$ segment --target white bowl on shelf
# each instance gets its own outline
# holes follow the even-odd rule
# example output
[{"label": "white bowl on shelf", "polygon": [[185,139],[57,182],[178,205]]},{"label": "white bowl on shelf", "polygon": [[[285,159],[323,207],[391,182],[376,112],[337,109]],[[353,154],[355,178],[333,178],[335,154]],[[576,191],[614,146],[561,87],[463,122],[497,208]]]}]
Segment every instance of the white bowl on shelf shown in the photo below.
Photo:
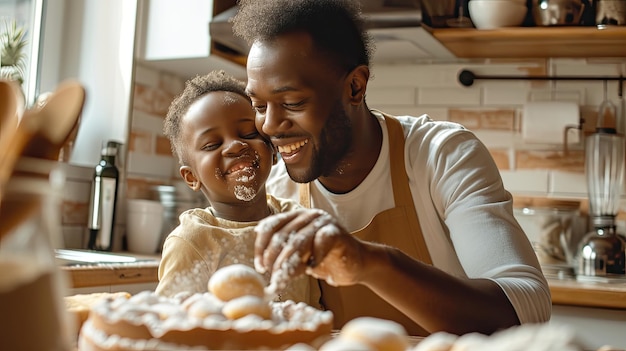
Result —
[{"label": "white bowl on shelf", "polygon": [[513,27],[520,26],[523,22],[528,11],[525,1],[511,0],[470,0],[468,4],[469,14],[472,21],[477,29],[495,29],[505,27]]}]

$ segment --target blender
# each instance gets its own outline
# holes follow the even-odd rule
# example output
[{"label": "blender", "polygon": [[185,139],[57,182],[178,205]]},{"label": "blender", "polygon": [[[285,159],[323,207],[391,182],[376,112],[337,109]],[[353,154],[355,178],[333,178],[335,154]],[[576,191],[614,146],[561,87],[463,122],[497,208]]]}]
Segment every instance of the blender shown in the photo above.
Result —
[{"label": "blender", "polygon": [[625,278],[626,261],[625,257],[626,247],[626,241],[623,235],[617,232],[615,218],[619,209],[619,203],[624,181],[625,165],[625,140],[623,135],[617,133],[615,126],[609,126],[611,121],[605,123],[605,119],[616,116],[606,109],[606,106],[601,106],[596,132],[586,137],[585,152],[585,170],[587,182],[590,211],[590,221],[594,229],[585,235],[580,242],[577,276],[582,278],[592,276]]}]

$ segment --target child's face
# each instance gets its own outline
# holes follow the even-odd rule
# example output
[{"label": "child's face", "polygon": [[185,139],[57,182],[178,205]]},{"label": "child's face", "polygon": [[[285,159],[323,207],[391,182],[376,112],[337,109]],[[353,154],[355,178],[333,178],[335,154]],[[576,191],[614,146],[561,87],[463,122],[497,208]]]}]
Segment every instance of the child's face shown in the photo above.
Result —
[{"label": "child's face", "polygon": [[252,200],[260,193],[265,197],[265,184],[271,168],[273,153],[271,148],[258,132],[255,126],[255,114],[248,100],[236,93],[219,91],[206,94],[191,105],[181,121],[181,134],[186,147],[188,165],[180,168],[181,175],[192,189],[197,190],[201,189],[212,203],[239,203]]}]

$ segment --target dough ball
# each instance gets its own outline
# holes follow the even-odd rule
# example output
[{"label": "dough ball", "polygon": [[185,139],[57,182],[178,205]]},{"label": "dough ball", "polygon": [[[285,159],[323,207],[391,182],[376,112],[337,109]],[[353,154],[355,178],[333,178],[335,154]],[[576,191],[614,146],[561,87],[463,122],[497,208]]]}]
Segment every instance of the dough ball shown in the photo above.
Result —
[{"label": "dough ball", "polygon": [[271,319],[272,311],[269,303],[262,298],[251,295],[247,295],[227,301],[222,310],[222,314],[229,319],[234,320],[253,314],[265,319]]},{"label": "dough ball", "polygon": [[187,308],[189,315],[193,316],[197,318],[205,318],[209,316],[222,314],[222,310],[224,303],[216,298],[211,294],[207,293],[199,296],[200,298],[195,299],[191,302]]},{"label": "dough ball", "polygon": [[489,339],[489,337],[483,334],[475,332],[463,334],[456,340],[450,351],[469,351],[483,349]]},{"label": "dough ball", "polygon": [[330,340],[325,343],[320,347],[319,351],[377,351],[368,344],[361,341],[340,336]]},{"label": "dough ball", "polygon": [[451,351],[452,347],[458,338],[457,335],[444,332],[439,332],[432,334],[425,338],[416,345],[413,351]]},{"label": "dough ball", "polygon": [[384,351],[404,351],[409,348],[408,335],[403,326],[396,322],[388,320],[370,317],[358,317],[346,323],[340,332],[340,337],[361,342],[367,344],[375,350]]},{"label": "dough ball", "polygon": [[248,295],[260,297],[264,297],[264,289],[266,284],[262,275],[250,267],[242,264],[236,264],[224,267],[216,271],[211,277],[208,283],[208,290],[218,298],[223,301],[229,301],[233,299]]},{"label": "dough ball", "polygon": [[310,345],[305,343],[297,343],[288,347],[285,351],[317,351],[317,349]]}]

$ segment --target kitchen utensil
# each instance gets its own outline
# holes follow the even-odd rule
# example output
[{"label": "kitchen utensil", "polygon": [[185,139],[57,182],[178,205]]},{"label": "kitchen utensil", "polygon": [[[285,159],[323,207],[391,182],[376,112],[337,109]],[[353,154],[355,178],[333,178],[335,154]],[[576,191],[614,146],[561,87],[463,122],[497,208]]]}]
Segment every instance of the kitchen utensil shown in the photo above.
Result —
[{"label": "kitchen utensil", "polygon": [[20,206],[5,206],[3,199],[8,180],[14,175],[15,165],[19,158],[24,156],[57,161],[59,151],[75,124],[82,109],[85,94],[84,89],[77,81],[67,81],[61,84],[43,107],[26,110],[15,131],[7,139],[6,151],[0,155],[0,202],[2,220],[0,220],[0,238],[11,230],[28,216],[38,207],[37,198],[30,202],[19,202]]},{"label": "kitchen utensil", "polygon": [[515,1],[507,0],[470,0],[468,4],[469,14],[472,21],[477,29],[494,29],[504,27],[513,27],[522,25],[528,11],[526,4]]},{"label": "kitchen utensil", "polygon": [[596,0],[596,25],[626,25],[626,0]]},{"label": "kitchen utensil", "polygon": [[464,7],[462,5],[458,7],[458,15],[456,18],[450,19],[446,21],[447,26],[454,28],[469,28],[473,27],[472,21],[471,21],[469,17],[465,17],[464,11]]},{"label": "kitchen utensil", "polygon": [[586,148],[585,171],[587,180],[591,219],[594,230],[582,238],[578,254],[578,275],[587,276],[599,276],[622,275],[626,274],[626,239],[616,231],[615,218],[619,209],[620,196],[622,192],[625,172],[625,155],[626,151],[624,136],[616,132],[615,125],[605,122],[604,115],[599,115],[596,132],[586,137]]},{"label": "kitchen utensil", "polygon": [[60,85],[44,106],[25,111],[24,115],[12,135],[6,140],[7,145],[1,145],[6,152],[0,158],[0,190],[5,185],[13,170],[13,166],[20,155],[54,160],[58,159],[58,152],[66,141],[78,119],[83,106],[85,95],[84,89],[80,83],[73,81],[66,81]]},{"label": "kitchen utensil", "polygon": [[422,0],[422,5],[424,8],[426,16],[425,20],[430,26],[434,28],[447,27],[446,21],[456,18],[457,0]]},{"label": "kitchen utensil", "polygon": [[0,144],[2,147],[0,149],[4,150],[5,140],[11,135],[17,124],[17,100],[11,86],[11,82],[4,80],[0,80],[0,101],[3,101],[0,105]]},{"label": "kitchen utensil", "polygon": [[[0,166],[2,168],[3,160],[12,150],[12,139],[18,124],[19,118],[19,105],[21,101],[16,93],[15,83],[13,81],[5,80],[0,80],[0,101],[3,101],[0,105],[0,150],[3,150],[4,156],[0,154]],[[0,188],[0,200],[1,196],[1,186]],[[2,173],[1,168],[0,173]]]},{"label": "kitchen utensil", "polygon": [[582,16],[585,9],[585,4],[583,4],[583,0],[533,0],[532,5],[532,13],[536,26],[540,26],[579,25]]},{"label": "kitchen utensil", "polygon": [[554,278],[574,277],[575,258],[579,241],[588,232],[587,217],[580,212],[578,201],[559,201],[546,204],[536,204],[514,208],[514,215],[530,241],[541,265],[544,275]]},{"label": "kitchen utensil", "polygon": [[204,208],[209,205],[203,194],[192,191],[183,181],[177,181],[172,185],[160,185],[152,188],[154,198],[159,200],[164,207],[163,222],[161,237],[159,241],[159,249],[161,249],[164,241],[168,234],[179,225],[179,216],[186,210],[194,208]]},{"label": "kitchen utensil", "polygon": [[45,158],[52,160],[58,160],[61,148],[66,144],[73,133],[78,122],[85,100],[85,91],[82,85],[78,81],[69,80],[61,83],[54,92],[39,109],[35,109],[36,113],[36,117],[30,114],[29,118],[42,118],[48,127],[41,130],[35,136],[25,147],[23,155],[31,157]]}]

